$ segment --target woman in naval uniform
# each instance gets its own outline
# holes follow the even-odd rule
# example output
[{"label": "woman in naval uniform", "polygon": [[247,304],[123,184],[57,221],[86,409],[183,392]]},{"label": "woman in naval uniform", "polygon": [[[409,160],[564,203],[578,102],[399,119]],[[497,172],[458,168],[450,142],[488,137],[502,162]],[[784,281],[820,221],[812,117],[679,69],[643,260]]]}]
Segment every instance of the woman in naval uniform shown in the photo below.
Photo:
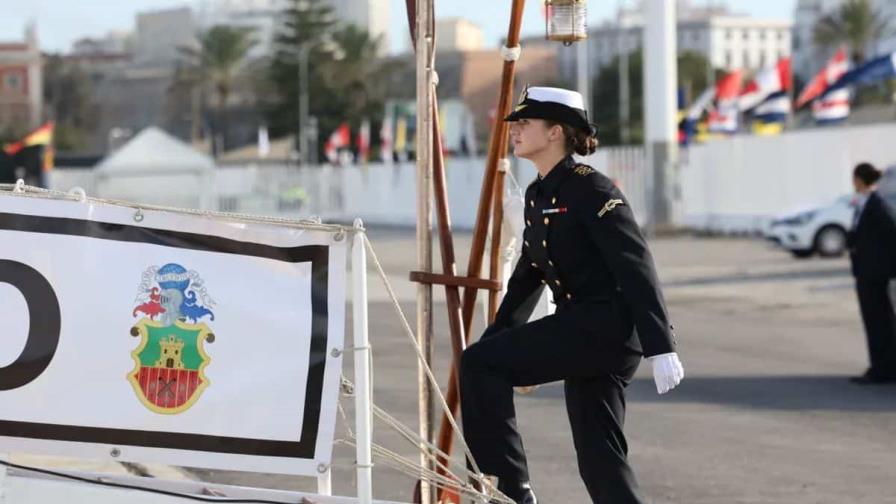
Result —
[{"label": "woman in naval uniform", "polygon": [[[624,391],[643,357],[650,359],[658,392],[662,394],[676,387],[684,373],[675,349],[675,341],[650,252],[623,194],[607,177],[573,159],[572,154],[589,155],[597,148],[596,128],[588,122],[580,93],[557,88],[529,87],[506,121],[512,121],[510,132],[515,156],[533,161],[539,175],[526,190],[524,246],[493,324],[462,354],[460,375],[463,425],[466,440],[481,471],[498,477],[498,489],[518,503],[535,504],[537,500],[530,485],[526,457],[514,414],[513,389],[563,380],[568,415],[581,476],[593,501],[602,504],[643,504],[634,474],[627,461],[627,447],[623,431],[625,407]],[[557,305],[556,314],[526,323],[544,286],[550,288]]]}]

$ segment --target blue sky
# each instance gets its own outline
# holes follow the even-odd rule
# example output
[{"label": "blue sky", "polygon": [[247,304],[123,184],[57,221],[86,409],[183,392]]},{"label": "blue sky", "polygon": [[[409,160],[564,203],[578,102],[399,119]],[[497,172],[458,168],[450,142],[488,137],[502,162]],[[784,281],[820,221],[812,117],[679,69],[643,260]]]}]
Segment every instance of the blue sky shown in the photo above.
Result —
[{"label": "blue sky", "polygon": [[[101,36],[111,30],[129,30],[133,28],[135,12],[192,5],[192,1],[174,0],[0,0],[0,41],[20,39],[26,22],[30,19],[37,20],[42,49],[52,51],[67,51],[74,40],[86,36]],[[510,6],[510,0],[435,0],[437,17],[466,17],[483,28],[488,46],[496,46],[501,37],[506,35]],[[777,19],[792,19],[796,0],[728,0],[727,4],[735,11],[758,17]],[[390,28],[391,48],[393,52],[406,48],[408,36],[404,8],[405,0],[390,0]],[[541,18],[541,1],[527,0],[522,29],[524,35],[543,33],[544,27]],[[612,16],[620,0],[590,0],[588,4],[590,25],[594,25]],[[707,0],[692,0],[697,5]]]}]

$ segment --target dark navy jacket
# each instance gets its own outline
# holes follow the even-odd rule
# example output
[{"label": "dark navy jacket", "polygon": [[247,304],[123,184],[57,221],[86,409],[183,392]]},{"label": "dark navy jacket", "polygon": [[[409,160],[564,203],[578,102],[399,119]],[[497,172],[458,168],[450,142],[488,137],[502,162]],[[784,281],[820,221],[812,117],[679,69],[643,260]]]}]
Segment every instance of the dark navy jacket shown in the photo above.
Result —
[{"label": "dark navy jacket", "polygon": [[868,197],[856,226],[848,235],[848,241],[853,275],[857,278],[864,280],[882,280],[896,276],[896,218],[893,211],[877,192],[872,192]]},{"label": "dark navy jacket", "polygon": [[651,254],[625,197],[610,179],[588,166],[578,164],[568,155],[542,179],[537,179],[527,188],[525,196],[525,214],[526,224],[522,254],[508,283],[508,290],[497,313],[495,322],[488,332],[519,326],[526,322],[544,285],[551,289],[559,308],[573,303],[620,304],[633,322],[636,331],[628,337],[628,346],[649,356],[675,351],[675,341]]}]

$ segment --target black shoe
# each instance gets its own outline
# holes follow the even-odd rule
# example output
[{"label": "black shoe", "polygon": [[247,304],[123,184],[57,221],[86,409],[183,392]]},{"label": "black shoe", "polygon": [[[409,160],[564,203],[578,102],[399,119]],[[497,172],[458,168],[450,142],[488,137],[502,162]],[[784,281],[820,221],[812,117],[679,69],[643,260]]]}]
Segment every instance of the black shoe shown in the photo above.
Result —
[{"label": "black shoe", "polygon": [[870,369],[861,375],[849,378],[849,381],[853,383],[862,385],[873,384],[879,384],[896,383],[896,375],[890,374],[883,374]]},{"label": "black shoe", "polygon": [[502,482],[499,478],[498,490],[513,500],[517,504],[537,504],[537,499],[533,491],[529,482],[517,483],[519,482]]}]

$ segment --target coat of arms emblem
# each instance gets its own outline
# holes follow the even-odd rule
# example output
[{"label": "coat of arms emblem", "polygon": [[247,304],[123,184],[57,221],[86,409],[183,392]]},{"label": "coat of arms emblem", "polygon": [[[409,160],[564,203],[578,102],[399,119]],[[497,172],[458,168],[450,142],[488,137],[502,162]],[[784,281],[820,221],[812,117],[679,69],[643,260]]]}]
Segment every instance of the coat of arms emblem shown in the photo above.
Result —
[{"label": "coat of arms emblem", "polygon": [[178,264],[170,263],[160,267],[151,266],[144,271],[133,311],[133,317],[144,315],[130,330],[130,335],[140,338],[140,344],[130,353],[136,366],[127,376],[139,400],[150,410],[164,414],[177,414],[189,409],[210,384],[203,371],[211,361],[203,345],[214,341],[214,334],[205,321],[214,322],[214,313],[210,310],[214,303],[206,291],[204,283],[197,273]]}]

